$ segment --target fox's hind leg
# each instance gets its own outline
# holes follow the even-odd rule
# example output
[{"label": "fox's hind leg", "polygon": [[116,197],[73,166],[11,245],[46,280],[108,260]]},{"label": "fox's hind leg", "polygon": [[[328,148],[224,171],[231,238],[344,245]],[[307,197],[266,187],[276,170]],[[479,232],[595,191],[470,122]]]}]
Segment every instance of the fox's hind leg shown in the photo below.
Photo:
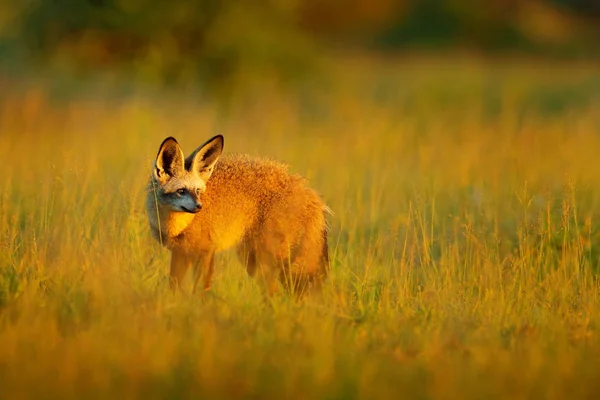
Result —
[{"label": "fox's hind leg", "polygon": [[215,252],[213,248],[210,250],[204,251],[196,256],[193,260],[194,271],[194,277],[193,292],[196,292],[198,288],[198,283],[202,277],[202,282],[203,290],[207,292],[210,288],[214,269],[214,256]]},{"label": "fox's hind leg", "polygon": [[257,252],[256,248],[250,244],[244,243],[237,248],[237,254],[240,261],[245,267],[250,277],[256,278],[264,293],[269,296],[273,295],[278,291],[277,275],[277,271],[272,264],[272,257],[271,257],[263,252]]},{"label": "fox's hind leg", "polygon": [[248,244],[241,244],[237,249],[237,256],[240,261],[245,267],[248,273],[252,277],[254,277],[257,268],[257,264],[256,253]]},{"label": "fox's hind leg", "polygon": [[191,264],[191,259],[183,252],[174,249],[171,253],[170,276],[170,284],[171,290],[176,290],[180,288],[183,280]]},{"label": "fox's hind leg", "polygon": [[269,297],[271,297],[279,292],[279,283],[278,279],[280,270],[276,262],[272,256],[263,251],[257,253],[256,258],[257,261],[255,271],[255,275],[264,293]]},{"label": "fox's hind leg", "polygon": [[315,234],[314,232],[304,235],[298,247],[294,257],[289,266],[284,265],[279,278],[284,287],[291,293],[299,298],[308,292],[317,293],[321,293],[323,282],[327,277],[329,266],[329,261],[327,237],[327,232],[324,228],[321,234]]}]

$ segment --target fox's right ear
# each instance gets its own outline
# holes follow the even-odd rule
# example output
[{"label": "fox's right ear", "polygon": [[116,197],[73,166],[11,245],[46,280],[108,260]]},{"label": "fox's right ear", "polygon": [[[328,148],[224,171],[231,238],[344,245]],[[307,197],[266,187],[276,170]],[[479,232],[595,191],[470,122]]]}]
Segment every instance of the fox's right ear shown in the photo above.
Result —
[{"label": "fox's right ear", "polygon": [[173,177],[178,175],[184,171],[184,155],[177,141],[172,137],[167,137],[162,143],[159,149],[155,163],[154,176],[158,181],[164,183]]},{"label": "fox's right ear", "polygon": [[195,170],[205,182],[210,178],[216,163],[222,153],[224,144],[224,139],[222,135],[216,135],[194,151],[185,161],[185,168],[190,171]]}]

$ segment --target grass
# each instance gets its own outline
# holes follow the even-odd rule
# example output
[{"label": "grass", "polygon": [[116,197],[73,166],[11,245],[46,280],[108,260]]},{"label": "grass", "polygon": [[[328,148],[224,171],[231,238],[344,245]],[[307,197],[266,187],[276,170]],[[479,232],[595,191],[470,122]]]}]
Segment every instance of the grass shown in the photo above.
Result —
[{"label": "grass", "polygon": [[[346,68],[323,90],[287,96],[267,91],[223,114],[208,104],[133,96],[117,103],[88,95],[85,100],[57,103],[36,85],[3,95],[0,115],[0,398],[346,398],[594,398],[600,395],[600,282],[599,277],[600,211],[600,76],[594,66],[439,60],[375,63],[360,60]],[[219,130],[226,136],[226,152],[249,152],[284,159],[294,172],[305,174],[335,212],[330,235],[332,270],[322,298],[296,303],[284,295],[263,303],[258,287],[230,252],[218,256],[212,294],[205,299],[168,292],[168,254],[150,236],[144,210],[144,191],[151,162],[163,137],[174,135],[187,153]]]}]

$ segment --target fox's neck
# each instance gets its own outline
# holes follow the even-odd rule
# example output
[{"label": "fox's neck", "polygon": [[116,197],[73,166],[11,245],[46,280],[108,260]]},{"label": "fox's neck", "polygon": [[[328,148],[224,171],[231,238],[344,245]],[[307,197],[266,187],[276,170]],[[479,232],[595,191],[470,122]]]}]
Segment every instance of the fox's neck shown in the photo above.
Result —
[{"label": "fox's neck", "polygon": [[[157,234],[159,231],[164,239],[173,239],[182,233],[191,223],[195,215],[190,213],[182,212],[175,212],[168,210],[164,207],[160,207],[153,212],[149,213],[150,217],[150,225]],[[158,218],[157,215],[157,210],[158,212]]]}]

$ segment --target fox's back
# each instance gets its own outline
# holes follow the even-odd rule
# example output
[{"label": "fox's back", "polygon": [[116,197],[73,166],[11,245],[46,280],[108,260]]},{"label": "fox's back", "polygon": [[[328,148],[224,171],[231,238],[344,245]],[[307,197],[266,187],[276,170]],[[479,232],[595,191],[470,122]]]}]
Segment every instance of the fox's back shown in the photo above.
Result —
[{"label": "fox's back", "polygon": [[214,172],[206,185],[206,191],[201,197],[203,208],[194,218],[190,225],[182,233],[181,246],[193,248],[210,243],[218,249],[224,249],[233,246],[243,239],[264,233],[264,224],[270,222],[272,226],[270,230],[276,235],[293,235],[302,232],[307,224],[323,218],[323,204],[316,192],[306,186],[306,181],[298,175],[289,174],[287,165],[268,159],[235,154],[222,156],[215,166]]}]

